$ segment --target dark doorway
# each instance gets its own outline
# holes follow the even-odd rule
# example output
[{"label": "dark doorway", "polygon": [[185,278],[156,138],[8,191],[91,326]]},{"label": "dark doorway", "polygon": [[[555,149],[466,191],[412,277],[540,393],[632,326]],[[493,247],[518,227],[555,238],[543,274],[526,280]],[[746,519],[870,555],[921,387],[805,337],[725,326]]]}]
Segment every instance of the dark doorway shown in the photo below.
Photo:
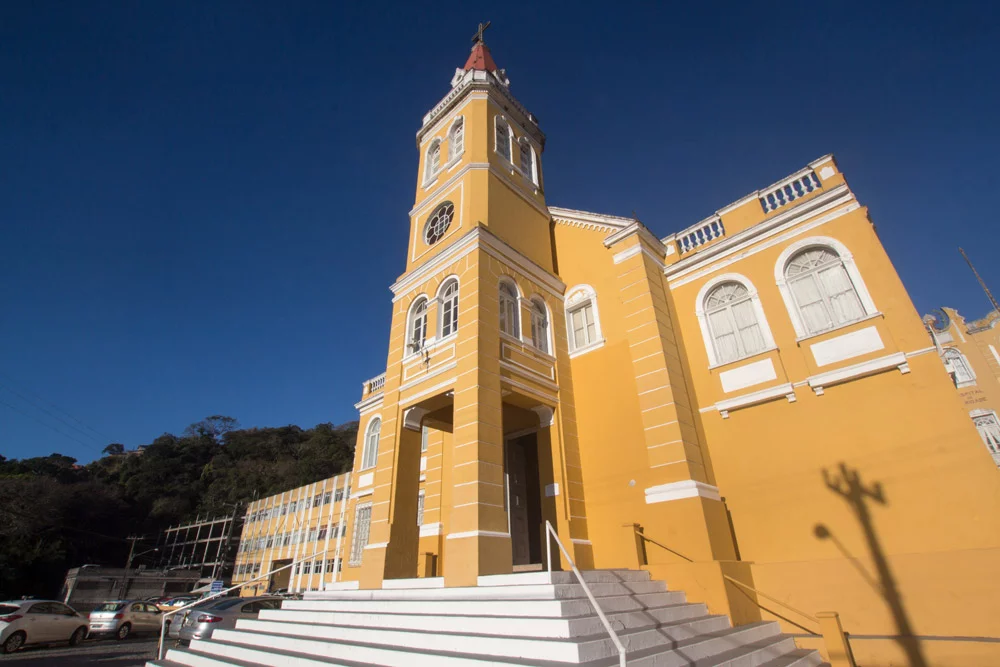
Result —
[{"label": "dark doorway", "polygon": [[[285,569],[275,572],[271,575],[267,591],[271,593],[283,589],[287,591],[290,587],[291,574],[293,568],[289,567]],[[275,560],[270,567],[274,570],[293,564],[291,559]]]},{"label": "dark doorway", "polygon": [[533,433],[506,441],[505,480],[507,496],[508,523],[511,536],[513,566],[521,566],[542,563],[541,544],[541,530],[542,522],[540,489],[539,484],[536,434]]}]

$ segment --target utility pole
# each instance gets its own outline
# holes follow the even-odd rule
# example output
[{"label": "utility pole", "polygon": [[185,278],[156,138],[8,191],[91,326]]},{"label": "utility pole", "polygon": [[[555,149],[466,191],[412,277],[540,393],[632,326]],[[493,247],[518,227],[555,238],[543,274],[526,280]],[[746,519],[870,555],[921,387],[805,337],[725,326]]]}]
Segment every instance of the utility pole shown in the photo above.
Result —
[{"label": "utility pole", "polygon": [[122,581],[119,592],[119,597],[124,599],[128,583],[128,574],[134,555],[136,542],[143,536],[130,535],[127,539],[130,541],[130,551],[125,566]]},{"label": "utility pole", "polygon": [[159,548],[150,549],[139,554],[135,554],[135,546],[138,541],[144,539],[144,536],[138,536],[132,535],[127,538],[131,543],[129,554],[126,563],[119,595],[120,598],[124,598],[128,587],[128,577],[132,562],[134,557],[154,552],[159,551]]},{"label": "utility pole", "polygon": [[994,310],[1000,311],[1000,306],[988,288],[985,282],[975,268],[963,249],[959,246],[959,251],[969,266],[992,305]]}]

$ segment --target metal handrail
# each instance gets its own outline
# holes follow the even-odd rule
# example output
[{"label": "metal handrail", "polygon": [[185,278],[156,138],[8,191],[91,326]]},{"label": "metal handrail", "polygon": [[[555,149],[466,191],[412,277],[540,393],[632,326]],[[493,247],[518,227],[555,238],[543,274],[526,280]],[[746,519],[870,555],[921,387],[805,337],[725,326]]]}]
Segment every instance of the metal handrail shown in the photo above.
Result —
[{"label": "metal handrail", "polygon": [[560,550],[569,563],[590,602],[618,651],[620,667],[626,667],[626,650],[607,618],[600,607],[586,582],[556,533],[551,523],[547,519],[545,523],[547,533],[546,546],[546,556],[548,572],[552,573],[552,565],[549,535],[554,538]]},{"label": "metal handrail", "polygon": [[[748,585],[743,583],[728,575],[722,574],[723,578],[740,587],[753,592],[757,595],[775,603],[820,625],[819,619],[811,615],[793,607]],[[653,544],[690,562],[690,560],[677,552],[649,537],[637,529],[633,528],[635,534],[645,541]]]},{"label": "metal handrail", "polygon": [[158,660],[164,660],[164,647],[167,617],[202,604],[212,599],[220,597],[232,591],[244,588],[250,584],[269,577],[275,573],[292,567],[308,560],[312,560],[321,555],[325,555],[327,552],[317,552],[309,556],[298,560],[273,570],[235,586],[202,598],[194,602],[163,614],[161,620],[161,628],[157,652]]}]

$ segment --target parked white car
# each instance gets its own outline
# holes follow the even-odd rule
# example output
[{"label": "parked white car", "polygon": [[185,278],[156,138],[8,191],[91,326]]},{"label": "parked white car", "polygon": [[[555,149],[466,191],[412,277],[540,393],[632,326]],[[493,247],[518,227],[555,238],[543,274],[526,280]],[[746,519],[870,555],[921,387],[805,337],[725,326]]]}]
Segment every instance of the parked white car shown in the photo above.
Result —
[{"label": "parked white car", "polygon": [[4,653],[10,654],[29,644],[42,644],[67,642],[71,645],[78,645],[88,634],[87,619],[62,602],[32,599],[0,602],[0,649]]},{"label": "parked white car", "polygon": [[89,621],[89,630],[92,635],[113,635],[119,640],[123,640],[135,633],[153,632],[159,634],[162,613],[153,603],[142,601],[116,600],[101,603],[90,612]]}]

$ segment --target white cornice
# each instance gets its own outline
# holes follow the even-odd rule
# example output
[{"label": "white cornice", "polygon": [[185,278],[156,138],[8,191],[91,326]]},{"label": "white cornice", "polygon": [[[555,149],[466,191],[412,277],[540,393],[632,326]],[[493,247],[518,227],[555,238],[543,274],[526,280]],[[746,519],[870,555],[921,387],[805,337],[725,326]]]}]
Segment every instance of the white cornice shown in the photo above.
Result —
[{"label": "white cornice", "polygon": [[662,251],[659,261],[663,262],[662,258],[668,254],[667,249],[661,241],[654,235],[640,222],[636,220],[632,220],[628,225],[622,228],[605,238],[604,243],[605,247],[610,248],[633,235],[638,235],[641,240],[645,240],[648,244],[658,251]]},{"label": "white cornice", "polygon": [[864,362],[808,377],[806,381],[818,396],[822,396],[826,387],[896,368],[905,375],[910,372],[906,354],[899,352]]},{"label": "white cornice", "polygon": [[369,411],[382,403],[383,397],[383,393],[381,392],[374,395],[355,404],[354,407],[362,414]]},{"label": "white cornice", "polygon": [[729,411],[785,397],[790,402],[797,401],[792,383],[785,383],[777,386],[753,392],[715,403],[711,408],[717,409],[723,418],[728,418]]},{"label": "white cornice", "polygon": [[634,222],[634,219],[557,207],[548,207],[554,222],[590,229],[609,232],[614,232]]},{"label": "white cornice", "polygon": [[423,264],[398,279],[390,288],[394,295],[393,302],[397,301],[410,291],[419,287],[425,279],[477,249],[481,249],[488,254],[508,263],[519,270],[526,277],[539,284],[557,298],[561,300],[566,287],[562,281],[500,239],[485,227],[477,226],[456,240],[447,248]]},{"label": "white cornice", "polygon": [[665,275],[676,280],[701,268],[749,242],[753,242],[769,232],[778,233],[784,229],[800,223],[808,217],[824,213],[844,204],[856,200],[847,185],[841,185],[804,202],[787,211],[759,223],[679,260],[666,268]]}]

